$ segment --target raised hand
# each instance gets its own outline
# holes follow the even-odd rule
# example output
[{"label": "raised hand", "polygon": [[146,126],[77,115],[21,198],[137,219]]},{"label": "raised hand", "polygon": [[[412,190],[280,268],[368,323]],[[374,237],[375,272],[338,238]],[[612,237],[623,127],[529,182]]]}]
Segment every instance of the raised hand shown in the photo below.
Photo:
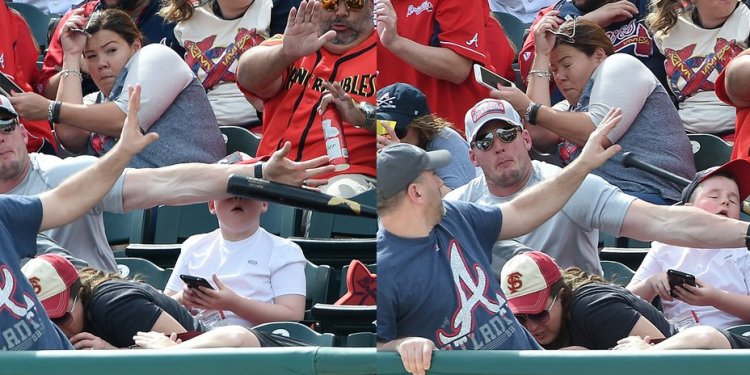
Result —
[{"label": "raised hand", "polygon": [[554,46],[556,36],[546,30],[557,31],[559,27],[564,21],[559,16],[559,11],[553,10],[543,16],[537,24],[532,27],[532,32],[534,33],[535,41],[535,53],[539,55],[549,55]]},{"label": "raised hand", "polygon": [[612,24],[624,21],[632,18],[639,13],[639,11],[635,4],[627,0],[621,0],[614,2],[605,4],[595,10],[585,14],[580,17],[581,19],[588,20],[596,23],[603,28],[605,28]]},{"label": "raised hand", "polygon": [[374,16],[375,16],[377,32],[381,42],[385,47],[390,49],[394,41],[398,38],[397,25],[397,15],[390,0],[376,0],[374,7]]},{"label": "raised hand", "polygon": [[323,81],[322,86],[327,92],[322,96],[318,111],[320,115],[326,110],[329,105],[333,104],[341,115],[341,119],[351,124],[360,124],[364,122],[364,113],[356,106],[352,97],[337,82],[331,83],[327,81]]},{"label": "raised hand", "polygon": [[119,140],[113,150],[120,150],[131,156],[137,154],[147,146],[159,138],[158,134],[153,132],[144,134],[139,124],[138,113],[140,106],[140,96],[141,88],[139,84],[134,87],[128,85],[129,96],[128,111]]},{"label": "raised hand", "polygon": [[611,108],[600,124],[598,128],[591,133],[588,140],[584,146],[581,155],[573,163],[582,163],[586,167],[588,171],[592,171],[600,166],[610,158],[621,151],[621,146],[612,144],[607,137],[610,132],[620,121],[622,117],[621,108]]},{"label": "raised hand", "polygon": [[387,136],[378,134],[376,137],[378,151],[387,146],[392,144],[401,143],[400,139],[397,136],[394,129],[388,124],[384,122],[382,125],[388,134]]},{"label": "raised hand", "polygon": [[309,1],[305,0],[300,3],[299,8],[293,8],[290,10],[286,28],[283,36],[282,51],[285,55],[289,56],[291,60],[296,60],[302,57],[313,53],[320,49],[323,45],[335,38],[336,34],[335,30],[330,30],[319,37],[319,22],[316,13],[321,11],[320,1]]},{"label": "raised hand", "polygon": [[68,19],[61,29],[60,38],[61,46],[65,55],[78,58],[83,52],[87,38],[91,35],[81,31],[85,26],[89,18],[84,16],[83,8],[80,8],[73,11],[72,15]]},{"label": "raised hand", "polygon": [[302,162],[295,162],[287,158],[291,148],[291,142],[285,142],[282,148],[273,153],[271,157],[264,167],[264,174],[265,178],[271,181],[297,186],[303,186],[314,187],[328,183],[326,179],[317,179],[311,178],[319,175],[331,173],[335,171],[335,167],[331,165],[326,165],[329,161],[327,156],[322,156]]}]

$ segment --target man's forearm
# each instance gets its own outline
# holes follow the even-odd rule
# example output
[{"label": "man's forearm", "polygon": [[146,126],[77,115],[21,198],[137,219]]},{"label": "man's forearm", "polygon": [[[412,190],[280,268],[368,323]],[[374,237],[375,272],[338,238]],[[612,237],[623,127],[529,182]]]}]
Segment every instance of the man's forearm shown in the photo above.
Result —
[{"label": "man's forearm", "polygon": [[281,45],[275,45],[273,46],[258,46],[249,50],[240,57],[237,73],[237,82],[242,86],[251,92],[262,98],[266,98],[272,96],[280,89],[281,77],[286,68],[297,60],[291,56],[287,56],[284,52]]},{"label": "man's forearm", "polygon": [[390,50],[400,58],[416,69],[423,73],[435,78],[448,81],[457,84],[461,84],[468,78],[471,71],[472,61],[458,54],[447,48],[427,46],[399,36],[390,47]]},{"label": "man's forearm", "polygon": [[126,211],[149,208],[160,204],[169,205],[179,205],[190,204],[222,199],[230,195],[225,191],[229,175],[233,173],[246,174],[249,166],[242,168],[235,166],[215,164],[188,163],[159,168],[147,169],[131,169],[126,172],[123,188],[123,206]]}]

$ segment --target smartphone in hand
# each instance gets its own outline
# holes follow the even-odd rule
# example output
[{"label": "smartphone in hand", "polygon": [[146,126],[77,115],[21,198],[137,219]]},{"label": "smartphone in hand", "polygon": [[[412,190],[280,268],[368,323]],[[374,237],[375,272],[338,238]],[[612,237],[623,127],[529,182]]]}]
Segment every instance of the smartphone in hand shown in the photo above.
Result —
[{"label": "smartphone in hand", "polygon": [[204,278],[185,274],[181,274],[180,277],[186,285],[190,288],[197,288],[200,286],[210,289],[214,289],[212,285]]},{"label": "smartphone in hand", "polygon": [[473,65],[474,76],[475,80],[479,83],[491,89],[497,89],[498,85],[501,85],[507,87],[515,87],[514,83],[500,76],[493,72],[478,64]]},{"label": "smartphone in hand", "polygon": [[695,276],[690,274],[672,269],[667,270],[668,281],[670,286],[670,295],[673,297],[677,297],[674,293],[674,288],[679,285],[687,284],[692,286],[696,286]]}]

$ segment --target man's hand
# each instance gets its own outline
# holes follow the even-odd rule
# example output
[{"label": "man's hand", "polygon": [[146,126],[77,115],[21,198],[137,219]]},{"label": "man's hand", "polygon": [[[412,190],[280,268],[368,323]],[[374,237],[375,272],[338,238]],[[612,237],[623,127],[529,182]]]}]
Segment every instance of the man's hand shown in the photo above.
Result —
[{"label": "man's hand", "polygon": [[685,284],[675,286],[674,291],[675,296],[680,300],[690,305],[697,306],[714,306],[715,302],[715,298],[721,291],[708,284],[701,280],[696,278],[696,286]]},{"label": "man's hand", "polygon": [[622,150],[620,145],[612,145],[607,136],[610,132],[620,121],[622,117],[620,108],[611,108],[600,124],[598,128],[591,133],[588,140],[584,146],[581,154],[572,164],[579,163],[584,164],[587,171],[592,171],[600,166],[610,158]]},{"label": "man's hand", "polygon": [[519,114],[524,114],[526,110],[532,101],[525,93],[516,87],[506,87],[498,84],[498,87],[490,91],[490,97],[497,99],[508,101]]},{"label": "man's hand", "polygon": [[88,332],[81,332],[71,337],[70,340],[76,350],[82,350],[86,349],[95,350],[109,350],[118,349],[104,340]]},{"label": "man's hand", "polygon": [[374,7],[374,14],[376,22],[377,31],[381,42],[386,48],[391,49],[394,43],[399,37],[397,30],[397,15],[390,0],[376,0]]},{"label": "man's hand", "polygon": [[151,331],[152,332],[141,332],[139,331],[133,338],[136,345],[141,348],[148,349],[161,349],[178,344],[182,341],[177,338],[177,334],[173,333],[169,336],[164,335],[163,333]]},{"label": "man's hand", "polygon": [[291,149],[291,143],[286,141],[282,148],[274,152],[264,168],[264,176],[267,180],[295,186],[303,186],[314,187],[328,183],[326,179],[313,179],[314,176],[331,173],[335,171],[335,166],[329,165],[323,165],[329,161],[327,156],[322,156],[302,162],[294,162],[286,157],[289,153]]},{"label": "man's hand", "polygon": [[594,22],[603,28],[605,28],[612,24],[630,19],[639,13],[638,9],[634,4],[627,0],[618,1],[606,4],[597,9],[579,17],[581,19],[588,20]]},{"label": "man's hand", "polygon": [[645,336],[643,339],[639,336],[631,336],[618,340],[617,345],[612,350],[646,350],[651,348],[650,340],[650,336]]},{"label": "man's hand", "polygon": [[158,134],[153,132],[144,134],[139,124],[138,115],[138,111],[140,107],[140,97],[141,87],[138,83],[134,88],[128,85],[129,96],[128,111],[120,137],[117,143],[111,152],[123,152],[130,156],[136,155],[147,146],[159,138]]},{"label": "man's hand", "polygon": [[295,61],[302,57],[313,53],[320,49],[323,45],[335,38],[336,33],[333,29],[318,37],[319,29],[319,22],[316,13],[321,11],[320,1],[305,1],[300,2],[299,9],[293,8],[290,10],[288,19],[282,42],[282,53],[292,61]]},{"label": "man's hand", "polygon": [[317,112],[322,115],[329,105],[333,103],[341,116],[342,120],[347,122],[352,125],[359,126],[365,122],[365,114],[355,104],[353,99],[337,82],[331,83],[327,81],[323,81],[322,86],[327,92],[323,95]]},{"label": "man's hand", "polygon": [[397,351],[400,355],[406,371],[415,375],[424,375],[431,365],[432,353],[435,348],[434,344],[431,340],[419,337],[410,337],[412,338],[407,338],[400,342],[396,348]]}]

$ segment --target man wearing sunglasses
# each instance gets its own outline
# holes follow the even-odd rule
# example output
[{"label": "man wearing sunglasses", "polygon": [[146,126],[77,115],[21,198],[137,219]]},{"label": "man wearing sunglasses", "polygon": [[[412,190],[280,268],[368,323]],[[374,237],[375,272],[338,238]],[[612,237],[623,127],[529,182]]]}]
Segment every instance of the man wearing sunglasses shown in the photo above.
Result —
[{"label": "man wearing sunglasses", "polygon": [[[140,88],[136,88],[131,94],[131,104],[128,109],[128,117],[121,133],[121,140],[113,150],[92,166],[72,177],[59,186],[36,196],[24,197],[0,194],[0,279],[0,334],[0,350],[33,350],[72,349],[71,345],[60,330],[50,321],[42,305],[35,295],[35,287],[22,274],[20,264],[22,258],[35,255],[36,249],[34,242],[38,231],[57,227],[68,223],[83,215],[101,200],[119,177],[134,155],[159,137],[154,133],[145,135],[141,134],[136,115],[138,108]],[[28,137],[27,133],[17,123],[17,115],[7,98],[0,96],[0,160],[4,173],[8,164],[13,164],[13,154],[16,149],[9,147],[9,140],[19,136]]]},{"label": "man wearing sunglasses", "polygon": [[[520,243],[527,247],[545,252],[554,258],[564,268],[576,266],[591,274],[602,275],[598,249],[599,231],[649,241],[657,241],[686,247],[705,248],[734,248],[747,245],[743,234],[748,228],[747,223],[714,215],[689,207],[654,205],[626,194],[594,174],[587,176],[575,193],[556,215],[526,235],[516,237],[513,241],[500,241],[494,246],[492,267],[496,275],[500,275],[500,270]],[[518,114],[507,101],[486,99],[473,107],[466,115],[466,136],[471,145],[470,158],[474,164],[482,169],[483,174],[464,186],[458,188],[446,195],[446,200],[466,201],[488,206],[496,206],[510,201],[518,194],[558,175],[562,169],[551,164],[530,159],[531,139]],[[605,117],[610,118],[620,112],[616,108]],[[499,106],[506,111],[498,111]]]},{"label": "man wearing sunglasses", "polygon": [[[316,186],[325,180],[310,178],[320,173],[331,173],[333,166],[314,168],[326,162],[325,157],[302,162],[293,162],[285,158],[291,147],[285,145],[265,163],[243,164],[211,164],[189,163],[160,168],[128,169],[98,204],[81,218],[67,225],[49,230],[46,234],[75,257],[85,261],[92,267],[100,270],[117,271],[116,263],[104,231],[103,211],[119,213],[148,208],[161,204],[178,205],[202,202],[228,197],[225,190],[228,176],[233,173],[254,176],[300,186],[305,178],[307,186]],[[93,164],[98,159],[88,156],[61,159],[55,156],[26,152],[26,143],[29,137],[25,128],[17,123],[17,115],[6,98],[0,112],[0,194],[34,195],[47,191],[61,184],[71,175]]]},{"label": "man wearing sunglasses", "polygon": [[[584,147],[585,157],[576,159],[575,163],[554,178],[500,206],[486,207],[470,203],[442,201],[440,191],[443,183],[434,170],[448,164],[451,156],[446,150],[427,152],[413,145],[401,143],[384,147],[378,154],[378,208],[382,228],[377,234],[379,280],[377,337],[379,349],[398,351],[407,371],[420,375],[429,368],[433,349],[480,350],[539,349],[538,345],[513,316],[506,303],[497,280],[491,273],[490,262],[492,245],[496,240],[516,237],[533,229],[557,212],[574,192],[586,175],[620,150],[619,144],[605,149],[606,135],[620,119],[615,115],[594,132]],[[504,111],[499,107],[493,107],[494,111]],[[477,111],[474,116],[487,115]],[[504,135],[506,140],[513,136]]]},{"label": "man wearing sunglasses", "polygon": [[340,115],[344,141],[347,149],[349,167],[326,177],[330,177],[329,183],[321,187],[321,191],[336,196],[350,197],[374,188],[376,172],[374,126],[377,66],[376,45],[377,35],[373,32],[372,17],[372,0],[302,1],[298,8],[291,11],[284,34],[276,36],[249,50],[241,56],[237,72],[237,83],[246,94],[264,100],[263,130],[257,156],[270,154],[286,141],[292,142],[292,159],[306,160],[327,154],[326,141],[322,123],[324,111],[331,110]]}]

